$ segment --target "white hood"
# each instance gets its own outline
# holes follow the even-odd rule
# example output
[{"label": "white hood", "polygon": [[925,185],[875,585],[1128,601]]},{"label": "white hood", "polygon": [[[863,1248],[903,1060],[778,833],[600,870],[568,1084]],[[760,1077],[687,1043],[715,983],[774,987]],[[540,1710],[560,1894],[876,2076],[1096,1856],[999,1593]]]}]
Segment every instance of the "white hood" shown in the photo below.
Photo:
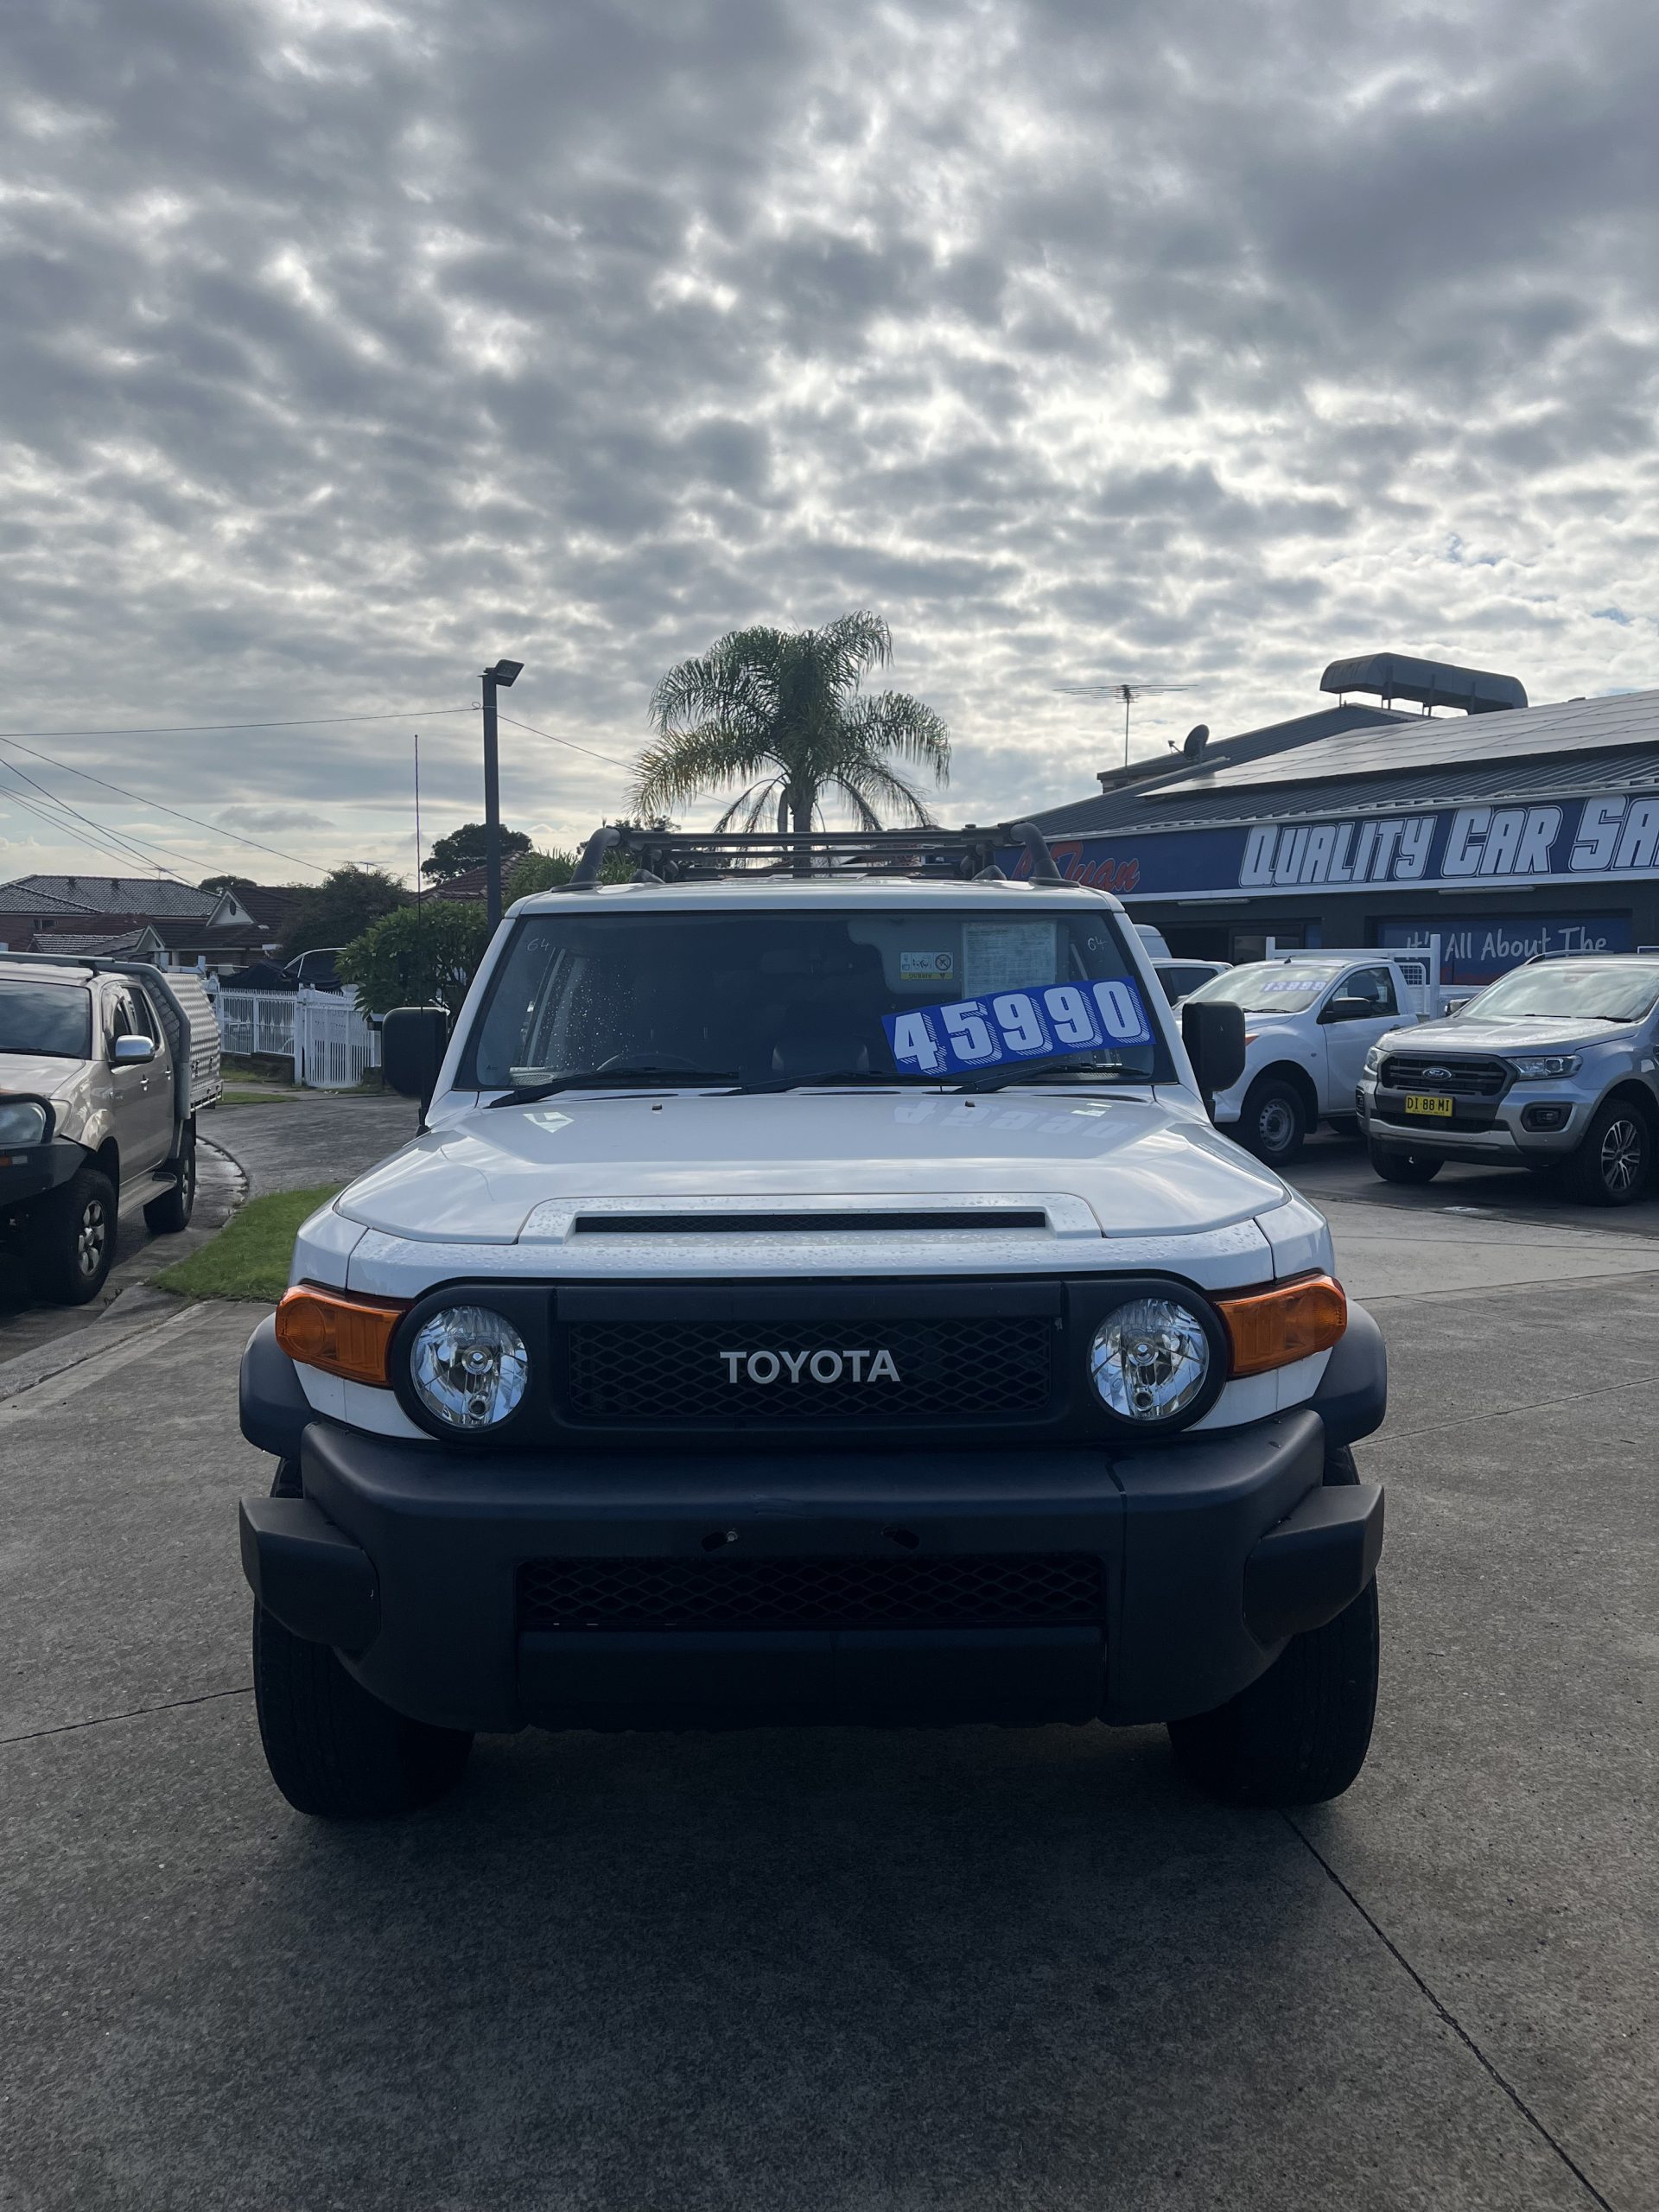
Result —
[{"label": "white hood", "polygon": [[553,1097],[536,1105],[480,1109],[421,1137],[349,1187],[334,1204],[339,1215],[393,1237],[420,1242],[511,1244],[573,1201],[631,1201],[644,1209],[721,1201],[877,1200],[915,1206],[957,1197],[979,1205],[1050,1196],[1111,1237],[1170,1236],[1217,1230],[1286,1204],[1285,1185],[1203,1122],[1152,1099],[1077,1095],[1036,1097],[791,1093],[768,1096]]}]

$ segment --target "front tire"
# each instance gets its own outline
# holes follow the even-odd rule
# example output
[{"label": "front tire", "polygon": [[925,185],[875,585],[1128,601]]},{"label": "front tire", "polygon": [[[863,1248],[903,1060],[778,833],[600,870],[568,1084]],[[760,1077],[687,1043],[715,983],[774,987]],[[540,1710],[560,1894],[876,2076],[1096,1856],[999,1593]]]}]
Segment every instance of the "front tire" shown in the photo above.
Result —
[{"label": "front tire", "polygon": [[29,1269],[36,1294],[50,1302],[73,1306],[89,1302],[101,1292],[114,1259],[117,1236],[116,1193],[112,1183],[101,1171],[89,1166],[81,1169],[65,1185],[40,1201],[35,1214]]},{"label": "front tire", "polygon": [[1563,1164],[1562,1182],[1568,1193],[1580,1203],[1614,1206],[1627,1205],[1645,1194],[1651,1175],[1653,1137],[1649,1120],[1639,1108],[1623,1099],[1606,1100],[1592,1117],[1581,1145]]},{"label": "front tire", "polygon": [[[458,1783],[470,1754],[473,1735],[408,1719],[372,1696],[348,1674],[332,1649],[296,1637],[255,1601],[253,1624],[254,1688],[262,1744],[272,1780],[296,1810],[324,1819],[385,1819],[406,1814],[442,1797]],[[271,1495],[294,1497],[302,1494],[299,1465],[291,1459],[279,1462]]]},{"label": "front tire", "polygon": [[1293,1084],[1279,1077],[1263,1076],[1252,1084],[1244,1100],[1236,1134],[1237,1141],[1268,1165],[1276,1169],[1289,1164],[1300,1154],[1306,1132],[1307,1116],[1302,1096]]},{"label": "front tire", "polygon": [[1375,1173],[1384,1180],[1401,1185],[1425,1185],[1435,1179],[1445,1162],[1440,1157],[1383,1147],[1373,1141],[1370,1146],[1370,1160]]},{"label": "front tire", "polygon": [[[1167,1724],[1176,1764],[1198,1787],[1224,1802],[1242,1806],[1287,1808],[1325,1802],[1344,1792],[1363,1768],[1371,1736],[1378,1682],[1380,1650],[1377,1592],[1375,1580],[1333,1621],[1292,1637],[1268,1671],[1227,1703],[1210,1713]],[[1325,1478],[1327,1484],[1357,1483],[1352,1452],[1344,1448],[1328,1453]]]},{"label": "front tire", "polygon": [[143,1216],[147,1225],[154,1234],[177,1234],[188,1228],[193,1212],[197,1183],[196,1137],[193,1128],[186,1132],[179,1161],[178,1179],[173,1188],[144,1206]]}]

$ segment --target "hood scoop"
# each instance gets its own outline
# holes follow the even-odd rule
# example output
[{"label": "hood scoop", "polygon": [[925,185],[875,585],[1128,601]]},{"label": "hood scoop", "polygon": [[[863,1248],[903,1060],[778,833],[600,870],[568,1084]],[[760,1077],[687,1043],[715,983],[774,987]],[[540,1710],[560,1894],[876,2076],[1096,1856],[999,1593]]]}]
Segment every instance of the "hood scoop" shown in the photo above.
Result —
[{"label": "hood scoop", "polygon": [[1027,1198],[943,1197],[923,1209],[896,1193],[889,1199],[849,1204],[846,1198],[778,1200],[726,1198],[677,1199],[656,1210],[632,1200],[543,1201],[531,1210],[519,1231],[518,1241],[566,1244],[594,1238],[798,1239],[852,1239],[901,1236],[1100,1238],[1100,1226],[1088,1206],[1077,1198],[1056,1193]]},{"label": "hood scoop", "polygon": [[830,1233],[840,1235],[963,1231],[1047,1230],[1051,1224],[1041,1210],[997,1209],[966,1217],[959,1211],[753,1213],[734,1221],[729,1215],[662,1214],[577,1215],[570,1233],[575,1237],[598,1235],[791,1235]]}]

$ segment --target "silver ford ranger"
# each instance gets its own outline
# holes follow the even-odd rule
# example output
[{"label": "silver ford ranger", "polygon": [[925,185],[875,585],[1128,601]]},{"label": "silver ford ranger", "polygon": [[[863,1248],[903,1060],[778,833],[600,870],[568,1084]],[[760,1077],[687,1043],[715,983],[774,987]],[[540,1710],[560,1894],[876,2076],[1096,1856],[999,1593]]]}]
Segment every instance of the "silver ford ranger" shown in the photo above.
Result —
[{"label": "silver ford ranger", "polygon": [[196,1181],[196,1113],[219,1095],[219,1031],[204,987],[194,973],[166,975],[146,963],[77,961],[66,957],[11,955],[0,957],[0,1239],[22,1253],[37,1294],[59,1303],[86,1304],[101,1290],[115,1254],[118,1209],[142,1202],[147,1225],[161,1234],[182,1230],[191,1218]]},{"label": "silver ford ranger", "polygon": [[1447,1160],[1528,1169],[1557,1177],[1569,1194],[1586,1203],[1623,1206],[1643,1196],[1650,1185],[1659,1111],[1659,956],[1602,956],[1539,959],[1510,971],[1449,1018],[1389,1033],[1372,1046],[1355,1097],[1376,1173],[1392,1182],[1427,1184]]}]

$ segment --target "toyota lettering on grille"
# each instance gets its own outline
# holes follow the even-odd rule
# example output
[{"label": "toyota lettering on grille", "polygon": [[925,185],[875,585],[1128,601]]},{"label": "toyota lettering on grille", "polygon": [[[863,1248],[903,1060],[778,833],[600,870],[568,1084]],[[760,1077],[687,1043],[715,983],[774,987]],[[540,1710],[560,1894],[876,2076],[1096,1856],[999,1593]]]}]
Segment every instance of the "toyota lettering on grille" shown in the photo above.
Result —
[{"label": "toyota lettering on grille", "polygon": [[728,1382],[737,1384],[741,1376],[751,1383],[767,1386],[785,1376],[791,1383],[798,1384],[804,1379],[828,1386],[849,1377],[855,1383],[901,1381],[891,1351],[884,1348],[836,1350],[823,1348],[812,1351],[722,1351],[716,1355],[726,1364]]}]

